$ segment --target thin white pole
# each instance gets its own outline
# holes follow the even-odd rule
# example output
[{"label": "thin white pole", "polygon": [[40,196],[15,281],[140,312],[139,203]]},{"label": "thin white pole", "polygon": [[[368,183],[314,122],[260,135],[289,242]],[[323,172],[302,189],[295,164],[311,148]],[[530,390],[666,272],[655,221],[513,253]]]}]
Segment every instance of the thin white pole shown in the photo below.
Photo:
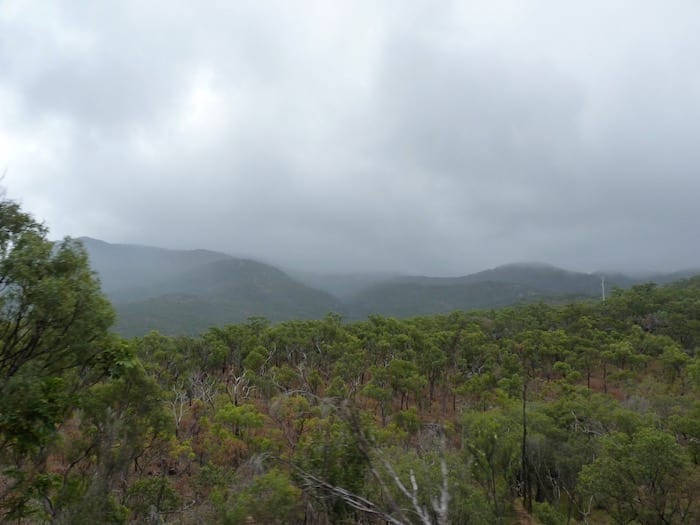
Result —
[{"label": "thin white pole", "polygon": [[602,297],[602,301],[604,301],[606,300],[605,287],[605,276],[601,276],[601,281]]}]

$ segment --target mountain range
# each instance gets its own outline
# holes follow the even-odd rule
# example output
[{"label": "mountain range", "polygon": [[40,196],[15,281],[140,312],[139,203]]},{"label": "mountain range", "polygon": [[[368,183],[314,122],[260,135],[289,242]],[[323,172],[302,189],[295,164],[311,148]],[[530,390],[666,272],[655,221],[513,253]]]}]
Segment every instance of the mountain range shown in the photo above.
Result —
[{"label": "mountain range", "polygon": [[[575,272],[540,263],[511,264],[459,277],[434,277],[381,274],[323,275],[306,272],[284,271],[268,264],[208,250],[176,250],[125,244],[113,244],[83,236],[79,239],[87,250],[92,267],[101,280],[103,290],[114,305],[117,313],[116,331],[125,336],[138,336],[155,329],[167,334],[197,334],[212,326],[243,322],[252,317],[262,316],[273,322],[295,319],[317,319],[329,312],[336,312],[351,320],[364,318],[372,314],[401,317],[447,313],[456,310],[487,309],[528,302],[600,297],[602,274]],[[641,277],[621,274],[605,274],[606,289],[623,288],[651,280],[660,284],[695,275],[700,269]]]}]

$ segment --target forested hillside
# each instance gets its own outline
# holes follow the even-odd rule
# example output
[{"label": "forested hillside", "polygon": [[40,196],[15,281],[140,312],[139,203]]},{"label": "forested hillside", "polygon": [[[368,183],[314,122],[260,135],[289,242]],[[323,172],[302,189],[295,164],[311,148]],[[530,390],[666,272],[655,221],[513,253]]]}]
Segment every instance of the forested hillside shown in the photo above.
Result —
[{"label": "forested hillside", "polygon": [[67,242],[53,249],[42,229],[14,207],[2,206],[14,229],[3,229],[3,282],[14,295],[3,295],[0,370],[3,375],[0,415],[0,521],[16,523],[145,523],[414,524],[565,523],[618,524],[698,523],[700,514],[700,277],[661,287],[649,284],[614,293],[607,299],[554,306],[543,303],[401,320],[379,316],[346,324],[334,313],[317,320],[270,323],[263,317],[210,329],[199,337],[169,337],[155,332],[128,341],[106,333],[111,316],[88,272],[81,247]]},{"label": "forested hillside", "polygon": [[106,294],[115,306],[117,316],[115,330],[124,336],[143,335],[154,329],[167,334],[198,334],[210,327],[228,323],[245,321],[248,317],[262,315],[273,321],[319,318],[329,311],[342,310],[341,302],[330,294],[302,284],[275,267],[259,262],[205,250],[172,250],[146,246],[112,244],[84,237],[81,241],[89,255],[92,268],[97,272]]},{"label": "forested hillside", "polygon": [[92,266],[99,274],[103,290],[109,295],[116,293],[116,300],[133,300],[151,296],[140,289],[144,287],[152,287],[159,283],[213,262],[232,258],[228,255],[206,250],[171,250],[147,246],[108,243],[97,239],[83,237],[78,239],[88,252]]},{"label": "forested hillside", "polygon": [[650,281],[665,283],[700,273],[692,271],[650,275],[644,278],[615,273],[609,274],[572,272],[549,265],[533,263],[504,265],[493,269],[458,277],[403,276],[395,274],[318,275],[301,272],[286,272],[268,264],[204,250],[173,250],[144,246],[112,244],[83,237],[83,243],[90,257],[90,261],[117,313],[116,331],[123,336],[143,336],[153,329],[168,335],[198,335],[215,325],[244,322],[250,317],[262,316],[273,322],[319,318],[329,311],[340,313],[346,320],[361,320],[372,314],[406,318],[421,315],[445,314],[457,310],[487,309],[543,301],[556,303],[601,296],[603,277],[608,291]]}]

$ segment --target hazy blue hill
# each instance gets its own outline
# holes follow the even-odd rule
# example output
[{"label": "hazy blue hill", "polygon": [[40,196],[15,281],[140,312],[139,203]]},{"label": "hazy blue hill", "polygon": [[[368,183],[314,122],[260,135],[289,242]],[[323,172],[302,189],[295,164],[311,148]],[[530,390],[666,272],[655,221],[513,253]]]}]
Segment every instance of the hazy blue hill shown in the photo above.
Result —
[{"label": "hazy blue hill", "polygon": [[[553,266],[541,263],[516,263],[502,266],[460,278],[462,282],[469,283],[489,281],[518,283],[544,294],[578,294],[595,296],[601,294],[601,276],[597,274],[592,274],[569,271]],[[606,275],[606,286],[618,286],[625,287],[630,285],[620,276],[614,277]]]},{"label": "hazy blue hill", "polygon": [[[93,266],[100,276],[105,291],[114,304],[118,315],[117,330],[124,335],[140,335],[154,329],[170,334],[195,334],[211,326],[244,321],[252,316],[263,316],[272,321],[319,318],[332,310],[352,319],[361,319],[373,313],[401,317],[445,313],[455,310],[486,309],[539,300],[558,301],[580,297],[599,297],[601,292],[601,274],[573,272],[541,263],[511,264],[460,277],[403,276],[386,274],[320,275],[296,272],[293,277],[277,268],[263,263],[205,250],[172,250],[143,246],[111,244],[93,239],[82,238]],[[624,288],[651,280],[660,284],[695,275],[697,271],[687,271],[636,277],[605,272],[606,289]]]},{"label": "hazy blue hill", "polygon": [[310,289],[302,285],[277,268],[253,260],[228,258],[202,264],[164,279],[156,279],[144,286],[129,288],[113,291],[110,295],[113,301],[117,303],[133,302],[168,295],[190,295],[204,297],[230,297],[234,294],[241,299],[261,298],[283,291],[287,293],[304,293]]},{"label": "hazy blue hill", "polygon": [[246,314],[246,318],[252,315],[266,315],[275,321],[284,318],[302,318],[321,315],[340,307],[340,302],[328,293],[316,290],[297,282],[277,268],[251,260],[230,258],[206,264],[145,289],[150,298],[162,298],[169,301],[171,297],[207,298],[218,303],[237,305],[237,309]]},{"label": "hazy blue hill", "polygon": [[696,276],[700,275],[700,267],[695,269],[687,269],[664,274],[662,273],[656,273],[643,280],[645,281],[651,281],[660,284],[667,284],[692,278]]},{"label": "hazy blue hill", "polygon": [[243,322],[254,316],[263,316],[273,322],[294,319],[314,319],[323,317],[327,312],[338,311],[343,307],[330,295],[306,287],[289,279],[288,282],[262,282],[244,287],[230,287],[227,294],[223,292],[211,295],[198,295],[173,293],[140,301],[116,305],[118,316],[116,330],[124,336],[141,335],[155,329],[167,334],[197,334],[210,327]]},{"label": "hazy blue hill", "polygon": [[170,334],[195,334],[215,325],[241,322],[252,316],[264,316],[273,321],[321,317],[330,311],[339,311],[343,307],[335,297],[302,284],[276,268],[256,261],[235,258],[226,254],[203,250],[173,250],[143,246],[112,244],[88,238],[82,238],[93,268],[99,275],[107,295],[114,303],[118,318],[116,330],[124,335],[140,335],[154,329]]},{"label": "hazy blue hill", "polygon": [[500,266],[495,268],[460,277],[440,279],[421,277],[422,282],[430,284],[471,284],[483,282],[517,283],[537,290],[542,293],[553,294],[579,294],[596,296],[601,294],[601,276],[605,276],[606,288],[618,287],[625,288],[646,280],[639,278],[634,278],[618,273],[609,274],[600,272],[590,273],[577,272],[567,270],[543,263],[515,263]]},{"label": "hazy blue hill", "polygon": [[99,274],[103,289],[108,296],[112,297],[113,292],[129,289],[135,290],[172,277],[207,263],[219,260],[232,258],[228,255],[206,250],[174,250],[145,246],[125,244],[112,244],[99,240],[85,237],[79,239],[85,247],[89,255],[92,268]]},{"label": "hazy blue hill", "polygon": [[[375,285],[355,295],[349,302],[348,308],[353,317],[362,317],[373,313],[398,316],[424,315],[447,312],[458,309],[466,310],[497,307],[540,300],[555,300],[565,297],[597,297],[601,295],[601,275],[568,271],[543,263],[516,263],[502,266],[462,277],[440,278],[418,276],[396,278],[392,282]],[[641,281],[619,275],[606,277],[606,290],[617,286],[624,288]]]},{"label": "hazy blue hill", "polygon": [[487,309],[544,299],[546,296],[521,284],[487,281],[472,283],[464,283],[454,282],[446,284],[447,279],[438,284],[395,282],[375,286],[359,294],[348,302],[348,310],[352,318],[361,318],[371,314],[377,314],[400,317],[446,313],[457,310]]},{"label": "hazy blue hill", "polygon": [[[330,275],[298,274],[301,281],[316,288],[325,290],[344,299],[353,299],[364,293],[374,293],[370,291],[376,287],[407,285],[434,286],[438,287],[457,286],[488,282],[516,284],[534,288],[543,293],[599,295],[601,291],[601,281],[600,274],[588,274],[569,271],[542,263],[514,263],[468,275],[457,277],[404,276],[397,274],[366,274]],[[606,278],[606,285],[626,287],[641,281],[618,274]]]},{"label": "hazy blue hill", "polygon": [[350,298],[376,285],[394,281],[401,276],[397,273],[360,273],[338,274],[320,274],[295,270],[289,270],[287,273],[299,281],[313,288],[325,291],[343,300]]}]

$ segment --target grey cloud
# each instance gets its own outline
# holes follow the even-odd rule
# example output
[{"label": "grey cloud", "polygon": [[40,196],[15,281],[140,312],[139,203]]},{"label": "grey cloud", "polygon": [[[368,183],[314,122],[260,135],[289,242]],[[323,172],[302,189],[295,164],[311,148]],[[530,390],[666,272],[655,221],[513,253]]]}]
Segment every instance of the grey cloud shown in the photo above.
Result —
[{"label": "grey cloud", "polygon": [[[89,235],[110,241],[147,243],[186,248],[205,247],[315,270],[392,270],[433,274],[459,274],[517,260],[541,260],[583,270],[606,268],[673,268],[697,265],[696,205],[700,99],[700,80],[695,65],[700,57],[700,39],[686,23],[700,12],[693,3],[666,10],[655,24],[654,4],[621,2],[619,10],[594,1],[583,10],[548,1],[524,5],[473,3],[467,13],[426,2],[327,4],[323,3],[135,2],[69,3],[0,9],[0,103],[8,92],[18,103],[0,113],[0,164],[9,164],[8,189],[48,222],[56,235]],[[614,22],[624,14],[625,26]]]}]

